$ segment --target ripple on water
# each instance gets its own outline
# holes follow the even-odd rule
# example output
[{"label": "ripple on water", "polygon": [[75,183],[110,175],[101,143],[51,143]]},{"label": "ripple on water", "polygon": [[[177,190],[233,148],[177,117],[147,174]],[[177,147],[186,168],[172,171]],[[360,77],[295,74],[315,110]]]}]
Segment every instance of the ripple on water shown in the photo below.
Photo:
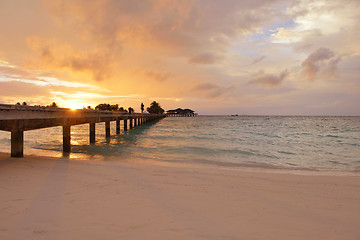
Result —
[{"label": "ripple on water", "polygon": [[[122,158],[134,158],[155,159],[159,161],[175,161],[191,163],[203,163],[216,165],[241,166],[248,164],[252,161],[254,166],[271,166],[289,168],[298,168],[342,170],[355,170],[360,168],[360,117],[268,117],[256,117],[248,116],[228,117],[216,116],[214,117],[180,118],[166,118],[152,125],[143,126],[124,132],[120,136],[112,135],[110,139],[105,140],[104,123],[97,124],[96,145],[90,145],[88,141],[88,125],[81,125],[72,127],[73,152],[82,154],[90,157],[99,155],[106,156],[118,156]],[[55,152],[59,154],[62,148],[62,128],[50,128],[25,132],[25,154],[30,153],[45,155],[51,155]],[[0,132],[0,151],[10,152],[10,134],[6,132]],[[113,123],[111,130],[112,134],[116,131]]]}]

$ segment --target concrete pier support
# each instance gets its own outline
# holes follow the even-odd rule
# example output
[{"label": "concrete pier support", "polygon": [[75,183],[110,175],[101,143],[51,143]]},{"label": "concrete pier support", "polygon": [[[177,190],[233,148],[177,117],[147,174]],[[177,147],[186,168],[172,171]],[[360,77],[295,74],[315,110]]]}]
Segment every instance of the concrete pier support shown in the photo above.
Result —
[{"label": "concrete pier support", "polygon": [[23,157],[23,131],[12,131],[11,134],[11,157]]},{"label": "concrete pier support", "polygon": [[124,119],[124,131],[127,131],[127,119]]},{"label": "concrete pier support", "polygon": [[116,134],[120,134],[120,119],[116,119]]},{"label": "concrete pier support", "polygon": [[133,129],[133,119],[131,118],[129,118],[130,124],[129,125],[130,129]]},{"label": "concrete pier support", "polygon": [[110,121],[106,121],[105,124],[106,139],[107,138],[111,137],[110,136]]},{"label": "concrete pier support", "polygon": [[136,118],[134,118],[134,127],[136,127],[138,125],[137,122],[138,119]]},{"label": "concrete pier support", "polygon": [[90,140],[90,144],[94,144],[95,142],[95,123],[90,123],[89,126],[89,132],[90,136],[89,134]]},{"label": "concrete pier support", "polygon": [[70,125],[67,125],[63,126],[63,152],[66,153],[70,153],[71,149],[71,136]]}]

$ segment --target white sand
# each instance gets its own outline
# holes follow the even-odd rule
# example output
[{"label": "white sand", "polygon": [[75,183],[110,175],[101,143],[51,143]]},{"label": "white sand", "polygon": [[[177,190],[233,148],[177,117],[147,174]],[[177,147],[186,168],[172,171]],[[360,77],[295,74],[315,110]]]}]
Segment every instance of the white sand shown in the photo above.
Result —
[{"label": "white sand", "polygon": [[360,240],[360,176],[318,176],[257,172],[208,168],[175,167],[105,161],[101,162],[29,157],[22,159],[11,159],[0,153],[0,239],[87,239],[222,239],[285,239],[289,240],[300,239],[335,239]]}]

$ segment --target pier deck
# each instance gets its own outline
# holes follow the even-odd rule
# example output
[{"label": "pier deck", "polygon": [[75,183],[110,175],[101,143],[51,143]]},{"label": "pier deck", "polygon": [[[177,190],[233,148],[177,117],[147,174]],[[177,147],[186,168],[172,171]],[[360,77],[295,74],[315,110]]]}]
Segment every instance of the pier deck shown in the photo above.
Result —
[{"label": "pier deck", "polygon": [[72,109],[42,107],[26,106],[10,105],[0,104],[0,130],[11,132],[11,157],[23,157],[23,146],[24,142],[23,137],[23,132],[25,131],[58,126],[63,126],[63,152],[68,154],[71,150],[70,139],[71,141],[70,129],[72,125],[89,124],[89,135],[91,144],[95,143],[95,123],[105,122],[105,127],[106,137],[110,137],[110,121],[116,121],[116,134],[120,134],[120,121],[124,121],[124,130],[131,129],[136,126],[165,117],[164,115],[152,114],[144,114],[136,113],[130,114],[113,111],[103,111],[84,109],[70,110]]}]

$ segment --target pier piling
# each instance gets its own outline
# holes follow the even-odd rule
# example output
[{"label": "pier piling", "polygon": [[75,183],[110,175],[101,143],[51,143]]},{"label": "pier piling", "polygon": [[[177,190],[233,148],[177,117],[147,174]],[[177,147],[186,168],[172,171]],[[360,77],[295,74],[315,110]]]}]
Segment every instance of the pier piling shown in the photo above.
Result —
[{"label": "pier piling", "polygon": [[23,157],[23,131],[11,131],[11,157]]},{"label": "pier piling", "polygon": [[71,149],[71,136],[70,125],[67,125],[63,126],[63,152],[66,153],[70,153]]},{"label": "pier piling", "polygon": [[133,129],[133,118],[129,118],[129,128],[132,129]]},{"label": "pier piling", "polygon": [[90,136],[90,144],[94,144],[95,142],[95,123],[90,123],[89,126],[90,130],[89,128],[90,132],[89,130],[90,134],[89,132]]},{"label": "pier piling", "polygon": [[124,119],[124,131],[127,131],[127,119]]},{"label": "pier piling", "polygon": [[106,139],[107,138],[111,137],[110,136],[110,121],[106,121],[105,124]]},{"label": "pier piling", "polygon": [[116,134],[120,134],[120,119],[116,119]]}]

